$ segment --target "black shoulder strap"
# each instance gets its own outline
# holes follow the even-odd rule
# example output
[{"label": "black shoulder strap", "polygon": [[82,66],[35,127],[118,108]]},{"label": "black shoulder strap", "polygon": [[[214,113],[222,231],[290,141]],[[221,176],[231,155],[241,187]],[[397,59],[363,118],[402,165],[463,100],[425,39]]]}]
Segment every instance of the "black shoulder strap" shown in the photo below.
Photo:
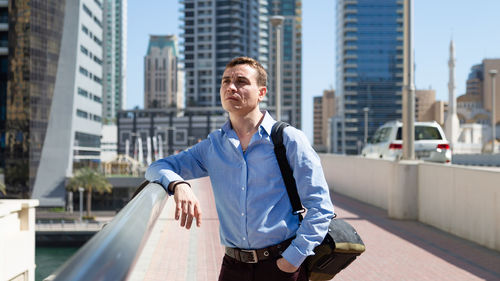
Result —
[{"label": "black shoulder strap", "polygon": [[302,205],[298,193],[297,189],[296,182],[293,176],[293,172],[290,166],[286,157],[286,148],[283,143],[283,131],[289,124],[281,121],[277,121],[273,126],[271,133],[271,137],[274,145],[274,150],[281,172],[293,210],[294,215],[299,215],[299,219],[302,220],[302,214],[305,210]]}]

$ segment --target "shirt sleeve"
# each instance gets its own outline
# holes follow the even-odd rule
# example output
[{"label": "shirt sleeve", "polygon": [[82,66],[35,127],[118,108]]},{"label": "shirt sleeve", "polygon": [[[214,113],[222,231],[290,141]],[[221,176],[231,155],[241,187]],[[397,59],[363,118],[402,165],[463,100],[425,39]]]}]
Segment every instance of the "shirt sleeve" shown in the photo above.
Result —
[{"label": "shirt sleeve", "polygon": [[302,205],[308,210],[296,233],[296,237],[282,255],[285,259],[295,266],[300,266],[307,256],[314,254],[313,249],[320,244],[326,235],[329,225],[334,213],[333,206],[330,197],[329,189],[325,178],[319,157],[313,149],[303,132],[292,127],[287,127],[284,131],[284,140],[288,162],[290,163],[297,186]]},{"label": "shirt sleeve", "polygon": [[156,161],[151,164],[146,171],[145,178],[151,182],[160,183],[168,193],[172,195],[168,188],[169,184],[174,181],[186,180],[203,177],[208,175],[203,156],[205,156],[210,144],[210,139],[205,139],[192,147],[179,153]]}]

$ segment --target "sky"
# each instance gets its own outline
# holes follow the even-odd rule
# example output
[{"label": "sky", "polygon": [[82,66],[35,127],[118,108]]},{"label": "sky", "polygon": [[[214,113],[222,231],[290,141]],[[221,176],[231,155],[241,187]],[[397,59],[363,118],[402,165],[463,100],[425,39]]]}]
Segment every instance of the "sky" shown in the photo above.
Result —
[{"label": "sky", "polygon": [[[435,89],[437,100],[448,101],[448,79],[449,75],[448,64],[450,39],[454,40],[456,61],[455,74],[456,97],[465,93],[466,80],[472,66],[481,63],[484,58],[500,58],[500,0],[414,0],[414,41],[415,63],[415,84],[417,89]],[[335,88],[335,0],[302,0],[303,43],[302,60],[302,112],[302,129],[312,141],[312,127],[313,97],[321,95],[324,89]],[[146,6],[144,1],[128,1],[127,68],[127,108],[143,107],[143,94],[144,84],[143,59],[146,53],[149,35],[179,34],[181,30],[179,26],[183,23],[179,20],[181,4],[176,0],[148,0]]]}]

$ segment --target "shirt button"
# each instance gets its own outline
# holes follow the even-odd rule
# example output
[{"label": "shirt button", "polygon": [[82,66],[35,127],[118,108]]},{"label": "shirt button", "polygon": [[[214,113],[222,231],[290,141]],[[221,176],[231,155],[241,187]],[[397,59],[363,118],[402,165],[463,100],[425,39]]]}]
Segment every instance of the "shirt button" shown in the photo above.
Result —
[{"label": "shirt button", "polygon": [[244,213],[241,213],[241,216],[244,216]]},{"label": "shirt button", "polygon": [[246,238],[244,237],[241,239],[246,240]]},{"label": "shirt button", "polygon": [[240,188],[243,190],[246,188],[244,187]]}]

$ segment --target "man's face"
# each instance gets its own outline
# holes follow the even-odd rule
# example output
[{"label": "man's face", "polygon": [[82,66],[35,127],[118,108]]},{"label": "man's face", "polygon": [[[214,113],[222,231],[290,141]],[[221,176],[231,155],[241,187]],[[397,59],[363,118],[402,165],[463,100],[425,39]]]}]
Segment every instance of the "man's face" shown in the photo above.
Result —
[{"label": "man's face", "polygon": [[230,113],[237,113],[246,114],[258,107],[259,103],[265,95],[267,90],[265,86],[257,86],[257,77],[258,73],[257,70],[248,65],[242,64],[227,68],[224,72],[221,83],[220,93],[221,101],[223,108]]}]

